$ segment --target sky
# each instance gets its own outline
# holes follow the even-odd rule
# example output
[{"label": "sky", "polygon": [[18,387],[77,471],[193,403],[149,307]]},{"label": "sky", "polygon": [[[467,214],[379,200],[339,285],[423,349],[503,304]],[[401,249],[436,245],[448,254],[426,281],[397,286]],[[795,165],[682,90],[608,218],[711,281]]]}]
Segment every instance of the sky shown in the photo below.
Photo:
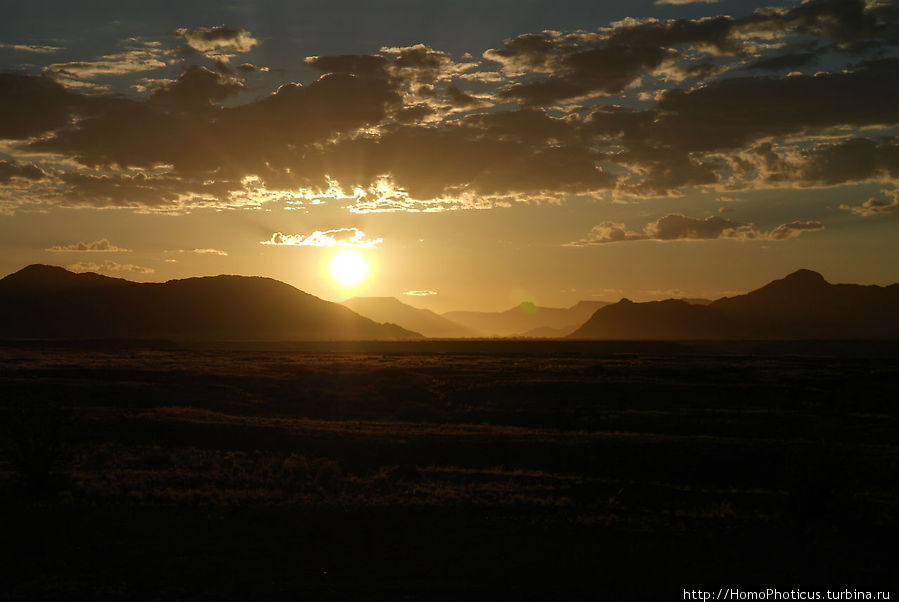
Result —
[{"label": "sky", "polygon": [[267,275],[334,302],[353,296],[389,296],[433,310],[502,310],[523,301],[560,308],[584,300],[712,298],[751,290],[802,267],[819,271],[830,281],[888,285],[899,278],[899,2],[814,0],[804,2],[492,0],[441,2],[332,0],[267,2],[38,2],[9,4],[0,23],[0,274],[38,262],[145,282],[221,274]]}]

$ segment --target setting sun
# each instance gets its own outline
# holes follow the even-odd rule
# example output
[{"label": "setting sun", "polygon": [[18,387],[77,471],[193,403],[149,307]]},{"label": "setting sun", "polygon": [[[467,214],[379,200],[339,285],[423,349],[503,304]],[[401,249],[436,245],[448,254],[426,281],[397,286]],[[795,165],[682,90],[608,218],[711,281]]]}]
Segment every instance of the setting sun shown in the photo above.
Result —
[{"label": "setting sun", "polygon": [[330,275],[340,285],[346,287],[351,287],[360,284],[368,275],[370,271],[369,264],[363,254],[356,250],[352,249],[341,250],[330,260]]}]

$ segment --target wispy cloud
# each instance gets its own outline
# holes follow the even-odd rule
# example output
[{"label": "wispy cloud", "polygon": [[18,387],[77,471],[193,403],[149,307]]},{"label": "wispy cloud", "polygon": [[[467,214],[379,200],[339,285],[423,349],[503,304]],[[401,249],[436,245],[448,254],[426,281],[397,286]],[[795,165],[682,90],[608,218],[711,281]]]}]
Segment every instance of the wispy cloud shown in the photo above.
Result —
[{"label": "wispy cloud", "polygon": [[356,228],[344,228],[324,231],[315,231],[309,235],[274,233],[269,240],[259,243],[265,245],[282,246],[353,247],[373,248],[378,246],[383,242],[383,238],[368,239],[363,231]]},{"label": "wispy cloud", "polygon": [[196,248],[191,251],[196,254],[216,255],[223,256],[227,256],[228,254],[226,251],[212,248]]},{"label": "wispy cloud", "polygon": [[15,44],[4,44],[0,43],[0,48],[5,48],[18,51],[35,53],[40,54],[48,54],[57,52],[63,50],[63,48],[55,46],[45,45]]},{"label": "wispy cloud", "polygon": [[92,60],[63,62],[51,64],[44,68],[43,73],[69,86],[79,87],[84,85],[86,80],[91,80],[103,76],[114,76],[151,71],[167,67],[166,51],[157,45],[148,43],[137,43],[136,45],[118,53],[104,55]]},{"label": "wispy cloud", "polygon": [[75,272],[99,272],[103,271],[112,272],[128,272],[142,274],[150,274],[156,271],[152,268],[130,264],[123,264],[113,261],[107,260],[101,263],[89,262],[80,262],[67,265],[66,268]]},{"label": "wispy cloud", "polygon": [[655,6],[661,6],[666,5],[679,6],[693,4],[715,4],[719,2],[719,0],[656,0],[654,3]]},{"label": "wispy cloud", "polygon": [[628,230],[624,224],[607,221],[593,227],[586,238],[563,245],[567,246],[580,247],[619,242],[646,240],[664,241],[726,239],[739,240],[782,241],[800,236],[802,232],[824,230],[824,225],[816,221],[796,221],[779,225],[768,231],[754,229],[751,224],[738,222],[715,216],[702,219],[686,217],[680,214],[670,214],[646,225],[641,231]]},{"label": "wispy cloud", "polygon": [[130,249],[119,247],[113,244],[107,239],[102,239],[87,243],[83,242],[78,242],[67,245],[56,245],[45,249],[45,251],[54,252],[130,252]]},{"label": "wispy cloud", "polygon": [[857,215],[866,217],[879,216],[899,216],[899,191],[894,191],[892,199],[881,199],[872,197],[858,206],[841,205],[841,209],[849,211]]},{"label": "wispy cloud", "polygon": [[409,290],[411,291],[406,291],[401,294],[411,296],[433,296],[439,294],[435,291],[429,290]]}]

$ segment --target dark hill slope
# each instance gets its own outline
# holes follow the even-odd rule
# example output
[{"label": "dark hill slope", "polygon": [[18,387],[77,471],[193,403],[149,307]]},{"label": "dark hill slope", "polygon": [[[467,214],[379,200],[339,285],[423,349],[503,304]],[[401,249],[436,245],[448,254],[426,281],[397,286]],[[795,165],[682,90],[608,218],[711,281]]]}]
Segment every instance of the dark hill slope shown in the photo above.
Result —
[{"label": "dark hill slope", "polygon": [[421,336],[391,324],[378,324],[339,305],[322,300],[276,280],[261,277],[223,276],[174,280],[163,283],[139,283],[92,274],[75,274],[58,267],[33,265],[0,280],[0,338],[160,338],[210,340],[322,340],[407,339]]},{"label": "dark hill slope", "polygon": [[550,329],[567,334],[575,329],[586,320],[598,309],[609,303],[602,301],[581,301],[570,308],[557,308],[541,307],[529,302],[524,302],[517,306],[501,312],[454,311],[442,314],[444,317],[486,336],[540,336],[532,334],[537,329]]},{"label": "dark hill slope", "polygon": [[376,321],[393,323],[428,337],[441,338],[460,338],[477,336],[476,332],[439,315],[432,311],[414,307],[404,303],[393,297],[355,297],[340,303],[355,312]]},{"label": "dark hill slope", "polygon": [[654,340],[723,339],[740,337],[738,330],[723,316],[706,306],[690,304],[684,301],[671,299],[663,301],[636,303],[624,299],[617,303],[601,308],[581,327],[571,334],[570,338],[637,340]]},{"label": "dark hill slope", "polygon": [[633,303],[626,300],[600,309],[580,328],[572,334],[572,338],[599,339],[831,339],[899,339],[899,283],[885,287],[848,284],[830,284],[818,273],[808,270],[800,270],[749,293],[717,300],[706,306],[693,305],[673,300],[645,303]]}]

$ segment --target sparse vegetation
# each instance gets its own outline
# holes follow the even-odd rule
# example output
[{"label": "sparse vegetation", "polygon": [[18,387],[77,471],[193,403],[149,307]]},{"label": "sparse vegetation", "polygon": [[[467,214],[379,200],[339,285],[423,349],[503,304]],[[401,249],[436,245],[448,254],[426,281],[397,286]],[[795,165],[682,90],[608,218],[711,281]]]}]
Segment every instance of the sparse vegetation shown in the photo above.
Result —
[{"label": "sparse vegetation", "polygon": [[[895,471],[899,465],[896,355],[847,351],[829,355],[757,349],[734,353],[700,345],[650,351],[598,346],[560,351],[523,344],[505,353],[423,352],[413,345],[374,352],[277,349],[209,350],[0,347],[4,456],[0,477],[6,507],[5,548],[22,552],[3,568],[4,599],[71,597],[106,599],[242,599],[237,578],[222,582],[207,573],[212,565],[230,575],[250,571],[256,588],[264,580],[275,598],[305,594],[334,599],[456,598],[464,590],[471,597],[540,597],[554,591],[566,599],[589,597],[596,587],[624,598],[658,599],[689,576],[756,583],[759,575],[811,581],[827,566],[834,584],[874,583],[891,574],[885,547],[895,538],[897,506]],[[171,578],[148,586],[141,565],[148,563]],[[93,568],[101,566],[116,582],[98,579]],[[648,565],[657,571],[653,581],[639,579]],[[45,558],[44,564],[27,564],[28,554]]]}]

